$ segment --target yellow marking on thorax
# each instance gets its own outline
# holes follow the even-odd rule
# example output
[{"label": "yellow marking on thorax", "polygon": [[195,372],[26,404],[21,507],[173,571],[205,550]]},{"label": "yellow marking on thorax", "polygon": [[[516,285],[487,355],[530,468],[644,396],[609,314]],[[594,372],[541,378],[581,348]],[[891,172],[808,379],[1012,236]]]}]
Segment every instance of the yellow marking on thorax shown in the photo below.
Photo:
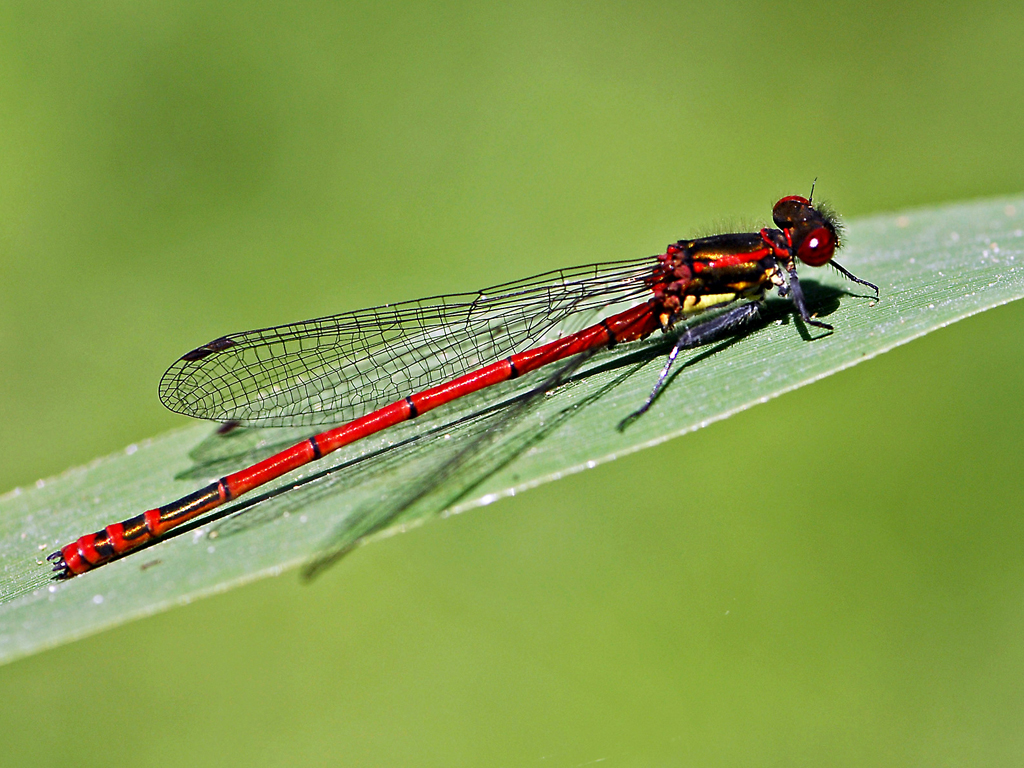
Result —
[{"label": "yellow marking on thorax", "polygon": [[717,306],[725,305],[736,300],[737,295],[735,292],[728,293],[703,295],[699,296],[689,295],[685,296],[681,310],[683,314],[695,314]]}]

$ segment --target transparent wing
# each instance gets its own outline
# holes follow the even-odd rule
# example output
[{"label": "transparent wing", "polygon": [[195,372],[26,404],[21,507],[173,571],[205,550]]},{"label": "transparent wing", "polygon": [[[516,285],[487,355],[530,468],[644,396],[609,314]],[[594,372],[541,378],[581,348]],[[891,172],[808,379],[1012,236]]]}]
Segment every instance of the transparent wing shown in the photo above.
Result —
[{"label": "transparent wing", "polygon": [[589,325],[619,305],[648,298],[649,279],[658,261],[653,257],[559,270],[471,293],[450,295],[386,305],[301,322],[223,336],[186,354],[169,368],[160,382],[160,399],[171,410],[198,418],[260,426],[298,426],[350,420],[410,394],[457,377],[479,367]]}]

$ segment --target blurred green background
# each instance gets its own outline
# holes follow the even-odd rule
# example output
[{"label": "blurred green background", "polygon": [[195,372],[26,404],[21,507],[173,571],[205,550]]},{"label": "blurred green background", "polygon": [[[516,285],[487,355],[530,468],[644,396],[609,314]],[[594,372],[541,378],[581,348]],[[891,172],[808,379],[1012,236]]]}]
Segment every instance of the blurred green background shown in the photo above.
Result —
[{"label": "blurred green background", "polygon": [[[440,292],[466,290],[565,265],[643,255],[720,222],[762,222],[779,194],[806,193],[812,179],[845,216],[1024,190],[1024,5],[1018,3],[547,3],[527,4],[3,3],[0,14],[0,491],[26,484],[183,423],[156,402],[156,381],[181,352],[226,332]],[[996,309],[697,433],[497,504],[360,550],[310,588],[288,573],[0,668],[0,740],[3,765],[110,760],[139,765],[547,765],[1019,765],[1024,759],[1024,567],[1020,494],[1024,305]]]}]

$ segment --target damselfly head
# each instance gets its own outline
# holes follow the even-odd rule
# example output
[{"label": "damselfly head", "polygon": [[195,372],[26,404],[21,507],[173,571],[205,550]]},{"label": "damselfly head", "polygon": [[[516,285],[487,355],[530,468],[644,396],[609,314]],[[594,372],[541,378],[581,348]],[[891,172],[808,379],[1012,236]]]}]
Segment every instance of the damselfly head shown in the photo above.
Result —
[{"label": "damselfly head", "polygon": [[840,246],[841,227],[834,212],[823,204],[813,205],[809,199],[799,196],[787,196],[778,201],[773,208],[773,218],[776,225],[788,233],[795,255],[802,261],[810,266],[822,266],[831,260],[835,252]]}]

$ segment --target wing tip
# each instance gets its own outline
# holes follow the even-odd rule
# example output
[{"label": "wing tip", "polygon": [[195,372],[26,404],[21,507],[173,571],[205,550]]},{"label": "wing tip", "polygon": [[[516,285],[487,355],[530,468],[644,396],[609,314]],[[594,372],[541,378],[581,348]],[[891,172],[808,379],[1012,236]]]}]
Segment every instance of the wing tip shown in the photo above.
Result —
[{"label": "wing tip", "polygon": [[180,360],[190,362],[200,360],[212,354],[237,345],[237,342],[226,336],[215,339],[208,343],[194,349],[181,356]]}]

